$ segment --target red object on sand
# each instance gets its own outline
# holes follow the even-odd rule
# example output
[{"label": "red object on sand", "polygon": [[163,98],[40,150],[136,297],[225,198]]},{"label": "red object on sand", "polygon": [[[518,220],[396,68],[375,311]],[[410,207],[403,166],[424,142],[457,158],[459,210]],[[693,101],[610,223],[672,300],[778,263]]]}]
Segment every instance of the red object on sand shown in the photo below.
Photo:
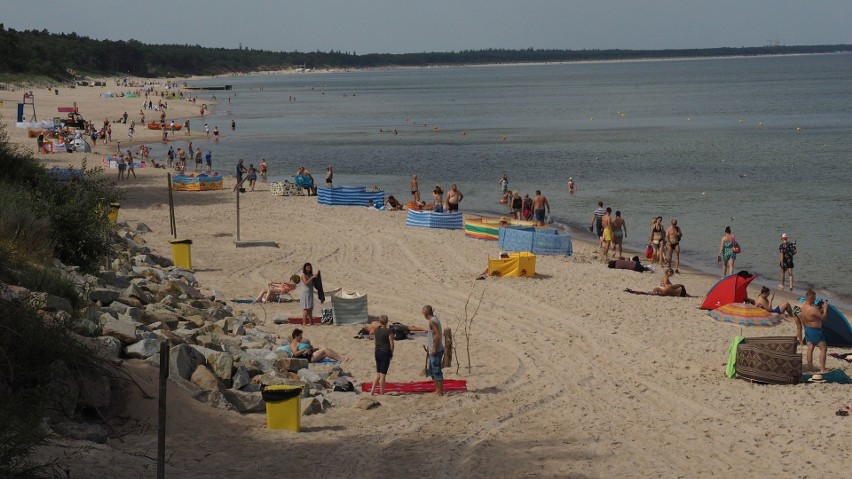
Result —
[{"label": "red object on sand", "polygon": [[[298,325],[302,325],[303,323],[303,318],[301,317],[289,317],[288,320],[289,324]],[[322,321],[322,317],[313,317],[310,324],[314,325],[319,324],[323,324]]]},{"label": "red object on sand", "polygon": [[727,276],[718,281],[708,292],[706,297],[700,308],[707,310],[713,310],[725,305],[736,303],[743,303],[747,297],[747,287],[757,276],[742,271],[736,274]]},{"label": "red object on sand", "polygon": [[[419,381],[421,382],[397,383],[386,383],[384,389],[384,393],[424,393],[435,392],[435,387],[433,381]],[[467,389],[465,380],[443,380],[444,392],[466,392]],[[362,392],[368,393],[372,391],[372,383],[362,383]]]}]

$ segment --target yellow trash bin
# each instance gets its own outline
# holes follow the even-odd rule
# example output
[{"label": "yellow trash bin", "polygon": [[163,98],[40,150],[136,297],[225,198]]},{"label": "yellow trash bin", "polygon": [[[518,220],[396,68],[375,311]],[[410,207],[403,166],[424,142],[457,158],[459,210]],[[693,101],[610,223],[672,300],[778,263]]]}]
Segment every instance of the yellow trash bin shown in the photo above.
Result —
[{"label": "yellow trash bin", "polygon": [[191,259],[191,248],[192,240],[186,239],[176,239],[171,241],[173,256],[173,261],[175,266],[188,270],[192,270]]},{"label": "yellow trash bin", "polygon": [[285,429],[299,432],[300,428],[300,423],[301,407],[300,402],[302,391],[301,386],[281,385],[266,386],[262,391],[262,396],[266,404],[267,424],[267,428],[271,430],[280,430]]},{"label": "yellow trash bin", "polygon": [[116,223],[117,221],[120,205],[119,203],[111,203],[109,204],[110,210],[109,208],[108,218],[111,223]]}]

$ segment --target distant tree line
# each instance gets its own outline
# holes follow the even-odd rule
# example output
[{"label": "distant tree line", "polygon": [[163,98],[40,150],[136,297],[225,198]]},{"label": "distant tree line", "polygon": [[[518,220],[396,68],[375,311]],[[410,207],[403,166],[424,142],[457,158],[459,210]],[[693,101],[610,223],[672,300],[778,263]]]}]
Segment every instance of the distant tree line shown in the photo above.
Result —
[{"label": "distant tree line", "polygon": [[377,67],[585,61],[769,55],[846,52],[852,51],[852,45],[782,46],[777,45],[757,47],[656,50],[625,50],[621,49],[589,50],[525,49],[520,50],[496,49],[396,54],[372,54],[362,55],[339,51],[319,52],[277,52],[244,48],[234,49],[202,47],[198,45],[148,45],[135,40],[97,40],[75,34],[54,34],[44,30],[17,31],[0,24],[0,73],[43,75],[60,81],[69,80],[75,75],[127,75],[143,77],[169,77],[272,70],[302,67],[314,69],[333,68],[373,68]]}]

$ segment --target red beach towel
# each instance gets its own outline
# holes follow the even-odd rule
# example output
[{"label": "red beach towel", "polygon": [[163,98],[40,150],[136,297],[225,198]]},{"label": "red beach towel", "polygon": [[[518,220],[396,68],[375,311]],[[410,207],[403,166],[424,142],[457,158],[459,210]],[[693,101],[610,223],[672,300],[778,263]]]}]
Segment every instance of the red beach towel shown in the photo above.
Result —
[{"label": "red beach towel", "polygon": [[[288,320],[289,324],[298,325],[302,325],[303,321],[303,317],[289,317]],[[322,317],[312,317],[310,324],[313,325],[322,324]],[[326,323],[329,324],[331,323]]]},{"label": "red beach towel", "polygon": [[[436,391],[433,381],[421,381],[419,382],[397,383],[386,383],[384,389],[385,393],[427,393]],[[467,389],[465,380],[443,380],[444,392],[466,392]],[[362,392],[372,392],[372,383],[362,383]]]}]

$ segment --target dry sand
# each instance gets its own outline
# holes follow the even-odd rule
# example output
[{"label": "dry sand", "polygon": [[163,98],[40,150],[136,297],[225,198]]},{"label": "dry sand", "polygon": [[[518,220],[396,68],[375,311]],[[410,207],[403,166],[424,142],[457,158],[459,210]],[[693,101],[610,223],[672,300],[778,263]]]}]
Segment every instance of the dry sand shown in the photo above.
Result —
[{"label": "dry sand", "polygon": [[[834,411],[851,402],[849,386],[829,384],[766,386],[724,377],[728,347],[734,335],[794,335],[794,325],[746,329],[713,321],[698,307],[702,298],[668,298],[628,295],[624,288],[652,289],[662,275],[609,269],[593,259],[593,247],[575,240],[574,257],[538,257],[536,278],[475,279],[498,250],[497,244],[466,239],[462,232],[404,227],[404,214],[353,207],[323,207],[310,197],[273,197],[266,190],[243,194],[241,240],[276,241],[279,247],[236,248],[233,179],[228,178],[223,192],[175,192],[178,236],[192,239],[192,264],[203,288],[218,290],[233,298],[251,298],[269,281],[290,277],[306,260],[322,271],[325,287],[368,293],[370,315],[387,314],[393,321],[422,326],[421,306],[431,303],[444,324],[455,331],[461,368],[446,369],[446,377],[468,380],[469,392],[438,398],[431,395],[388,396],[371,412],[336,407],[323,414],[302,418],[303,432],[266,431],[264,414],[241,416],[199,404],[175,387],[169,388],[167,477],[258,477],[305,474],[315,477],[401,477],[430,474],[435,477],[847,477],[852,461],[850,419],[836,416]],[[126,421],[109,443],[81,451],[82,443],[64,441],[41,452],[71,467],[73,477],[154,477],[156,449],[156,400],[128,397]],[[143,222],[155,230],[145,236],[154,249],[169,255],[169,227],[165,170],[138,169],[139,179],[124,184],[120,221]],[[315,345],[328,346],[353,359],[346,367],[358,382],[373,379],[373,342],[353,339],[357,326],[310,326],[305,334]],[[142,99],[99,99],[96,89],[86,88],[36,96],[37,106],[47,112],[76,100],[86,118],[116,118],[125,111],[134,118]],[[389,381],[419,381],[424,361],[423,338],[398,343],[389,374]],[[265,330],[287,336],[293,327],[274,325],[273,317],[299,315],[298,303],[248,306],[261,317]],[[483,294],[483,299],[471,329],[469,373],[460,322],[467,297]],[[675,276],[692,294],[703,295],[717,279],[691,272]],[[127,364],[151,394],[156,393],[156,370],[132,360]],[[84,155],[38,155],[50,166],[79,164]],[[197,112],[196,105],[170,100],[170,118]],[[13,120],[15,96],[2,92],[4,122]],[[35,150],[35,141],[7,125],[11,139]],[[105,147],[98,145],[88,164],[99,163]],[[852,372],[845,363],[829,357],[829,366]]]}]

